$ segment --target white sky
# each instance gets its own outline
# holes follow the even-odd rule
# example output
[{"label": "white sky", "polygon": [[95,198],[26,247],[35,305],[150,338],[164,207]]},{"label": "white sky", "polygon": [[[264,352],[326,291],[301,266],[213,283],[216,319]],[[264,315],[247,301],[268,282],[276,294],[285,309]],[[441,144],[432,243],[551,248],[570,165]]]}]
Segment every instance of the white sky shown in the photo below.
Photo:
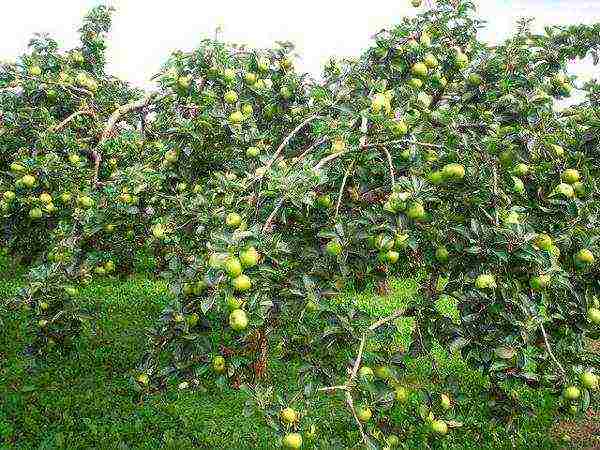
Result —
[{"label": "white sky", "polygon": [[[173,49],[190,50],[203,38],[213,35],[217,24],[224,24],[223,38],[228,41],[241,42],[256,46],[269,46],[276,40],[290,40],[295,43],[302,58],[299,62],[299,68],[319,76],[321,65],[331,56],[350,56],[359,54],[368,44],[370,36],[383,27],[398,22],[402,16],[416,13],[409,0],[369,0],[367,4],[354,0],[305,0],[301,1],[269,0],[242,1],[172,0],[167,2],[155,0],[111,0],[111,4],[117,8],[110,41],[109,58],[110,72],[140,86],[148,86],[150,77],[156,72]],[[76,30],[85,11],[101,2],[94,0],[4,0],[0,22],[0,59],[13,59],[24,51],[28,41],[34,32],[46,31],[67,48],[77,45]],[[487,41],[499,41],[511,33],[518,18],[525,16],[536,17],[536,25],[600,22],[600,0],[475,0],[480,6],[481,17],[489,21],[489,28],[482,34]],[[600,71],[588,61],[573,67],[585,80]]]}]

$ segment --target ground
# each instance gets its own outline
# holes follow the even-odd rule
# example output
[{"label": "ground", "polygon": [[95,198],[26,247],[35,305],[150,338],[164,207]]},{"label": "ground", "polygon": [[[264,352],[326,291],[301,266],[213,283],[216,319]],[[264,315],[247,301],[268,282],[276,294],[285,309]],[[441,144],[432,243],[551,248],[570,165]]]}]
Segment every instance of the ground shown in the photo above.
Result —
[{"label": "ground", "polygon": [[[151,325],[170,297],[166,285],[147,276],[137,276],[127,279],[106,279],[87,286],[81,297],[87,298],[95,319],[86,326],[69,354],[52,353],[47,360],[34,359],[26,353],[29,332],[22,312],[7,307],[8,301],[23,282],[23,270],[13,272],[5,265],[0,272],[0,353],[0,448],[77,449],[100,448],[130,449],[245,448],[278,448],[279,436],[259,412],[245,417],[243,410],[253,392],[219,385],[209,378],[203,381],[202,389],[177,389],[175,383],[165,391],[151,396],[141,396],[131,379],[146,345],[145,328]],[[516,384],[504,386],[514,401],[501,403],[488,396],[488,380],[484,375],[465,366],[461,360],[438,349],[432,353],[438,370],[432,374],[431,357],[406,357],[404,380],[411,388],[409,402],[391,408],[384,427],[399,435],[405,448],[499,449],[506,448],[552,449],[559,448],[598,448],[593,433],[598,432],[597,415],[567,418],[557,413],[557,397],[548,390],[533,390]],[[317,425],[318,439],[306,442],[305,448],[349,448],[359,439],[339,396],[323,394],[306,418]],[[443,439],[433,439],[418,415],[418,409],[426,395],[439,396],[440,386],[451,393],[456,402],[452,419],[462,424]],[[301,361],[276,359],[270,359],[269,374],[263,385],[274,385],[279,393],[295,392]],[[375,304],[387,300],[391,305],[413,296],[419,279],[395,281],[385,298],[367,292],[359,298],[359,304]]]}]

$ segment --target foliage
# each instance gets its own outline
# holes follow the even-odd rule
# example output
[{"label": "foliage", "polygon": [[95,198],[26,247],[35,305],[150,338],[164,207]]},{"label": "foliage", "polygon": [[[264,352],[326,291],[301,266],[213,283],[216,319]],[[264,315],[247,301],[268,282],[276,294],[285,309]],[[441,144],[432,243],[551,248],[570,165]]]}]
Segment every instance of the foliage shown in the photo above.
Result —
[{"label": "foliage", "polygon": [[[48,36],[33,39],[30,53],[0,69],[3,241],[12,255],[34,260],[29,286],[20,293],[19,303],[30,308],[43,336],[35,350],[78,333],[85,316],[66,289],[95,277],[133,270],[136,253],[150,250],[174,297],[149,333],[149,346],[135,378],[142,392],[150,393],[174,378],[193,382],[215,371],[235,386],[266,375],[270,357],[285,349],[303,357],[299,393],[308,406],[322,385],[341,392],[365,444],[374,444],[386,429],[369,418],[388,412],[402,383],[402,355],[407,352],[427,354],[439,345],[492,377],[492,392],[501,383],[517,381],[561,390],[599,362],[586,343],[598,337],[599,305],[600,124],[597,81],[583,85],[587,99],[572,108],[557,109],[556,101],[569,96],[576,80],[565,71],[570,58],[598,55],[598,25],[547,28],[543,34],[532,33],[529,20],[520,21],[515,35],[494,48],[476,39],[482,25],[469,1],[440,0],[430,9],[376,34],[372,46],[355,59],[329,61],[319,82],[295,71],[293,45],[281,42],[272,49],[252,49],[207,39],[190,53],[174,52],[157,75],[157,92],[142,93],[104,73],[104,36],[110,26],[110,9],[100,7],[89,14],[82,28],[82,47],[63,54]],[[397,278],[407,273],[424,273],[420,295],[410,300],[385,296]],[[458,425],[435,410],[421,410],[421,419],[431,433],[444,434]],[[564,395],[565,410],[588,409],[593,387],[581,386],[581,395]],[[369,306],[357,295],[342,297],[340,293],[376,288],[382,296]],[[376,383],[356,384],[366,363],[378,366]],[[348,373],[341,373],[334,357],[342,352],[348,360]],[[288,337],[290,324],[298,331]]]}]

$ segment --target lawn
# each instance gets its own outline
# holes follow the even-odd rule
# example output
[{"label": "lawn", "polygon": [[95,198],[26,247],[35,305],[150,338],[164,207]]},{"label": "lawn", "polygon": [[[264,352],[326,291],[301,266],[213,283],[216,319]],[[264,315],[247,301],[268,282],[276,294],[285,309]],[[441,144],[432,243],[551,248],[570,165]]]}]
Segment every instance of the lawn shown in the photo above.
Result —
[{"label": "lawn", "polygon": [[[72,351],[67,354],[52,352],[45,361],[27,355],[28,331],[23,312],[5,306],[23,282],[22,271],[11,273],[5,266],[0,281],[0,328],[0,448],[76,449],[97,448],[123,449],[252,448],[278,448],[280,437],[259,411],[247,417],[242,414],[245,405],[255,391],[222,386],[207,378],[199,388],[179,389],[175,383],[162,393],[142,396],[131,379],[146,345],[145,328],[151,325],[170,297],[165,283],[142,276],[125,279],[106,279],[89,285],[81,292],[96,319],[85,326]],[[593,445],[592,438],[572,434],[578,424],[557,429],[557,399],[550,391],[529,389],[520,385],[503,385],[503,392],[513,400],[497,402],[489,397],[487,377],[466,367],[459,357],[449,356],[439,348],[430,355],[418,358],[407,356],[404,360],[404,380],[412,389],[408,402],[392,408],[386,428],[400,436],[403,448],[549,448]],[[306,420],[317,425],[317,439],[305,441],[305,448],[351,448],[358,440],[356,429],[345,412],[341,397],[324,393],[307,413]],[[418,413],[419,406],[429,393],[433,398],[443,392],[450,392],[455,400],[452,419],[463,424],[443,438],[432,439]],[[272,396],[296,391],[300,360],[274,357],[270,361],[268,379],[257,389],[264,394],[270,384],[276,389]],[[409,301],[415,294],[418,278],[392,282],[392,292],[384,297],[368,292],[338,299],[345,302],[355,297],[359,308]],[[373,314],[385,312],[386,306],[374,307]],[[437,362],[434,374],[431,360]]]}]

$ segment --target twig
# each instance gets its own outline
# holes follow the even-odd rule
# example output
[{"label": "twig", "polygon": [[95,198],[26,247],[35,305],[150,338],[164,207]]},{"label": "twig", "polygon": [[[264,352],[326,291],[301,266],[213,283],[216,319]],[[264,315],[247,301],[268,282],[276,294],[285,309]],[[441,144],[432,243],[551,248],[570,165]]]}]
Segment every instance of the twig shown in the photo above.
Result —
[{"label": "twig", "polygon": [[563,381],[566,377],[566,373],[565,370],[553,353],[551,348],[549,342],[543,323],[540,326],[544,340],[546,348],[550,356],[560,370]]},{"label": "twig", "polygon": [[355,160],[354,159],[348,167],[343,178],[341,186],[339,192],[335,210],[334,219],[337,218],[339,211],[340,206],[344,191],[347,180],[354,166],[355,162]]},{"label": "twig", "polygon": [[369,331],[373,331],[385,324],[395,319],[403,314],[405,310],[401,309],[399,309],[395,311],[390,315],[385,317],[373,323],[368,329]]}]

